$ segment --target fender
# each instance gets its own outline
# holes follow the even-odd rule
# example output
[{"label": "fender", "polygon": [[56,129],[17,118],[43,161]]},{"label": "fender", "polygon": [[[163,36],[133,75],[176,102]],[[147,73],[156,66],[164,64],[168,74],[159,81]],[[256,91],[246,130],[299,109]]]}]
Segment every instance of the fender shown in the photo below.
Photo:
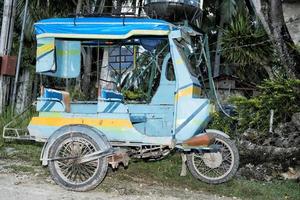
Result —
[{"label": "fender", "polygon": [[107,149],[111,148],[111,146],[108,141],[106,137],[102,132],[95,128],[90,126],[79,124],[81,125],[67,125],[60,128],[53,133],[48,139],[44,145],[44,146],[41,153],[40,159],[42,162],[43,167],[48,165],[49,153],[49,151],[56,140],[66,134],[68,134],[74,132],[79,132],[85,134],[93,139],[98,145]]},{"label": "fender", "polygon": [[222,136],[224,136],[224,137],[229,139],[230,137],[230,136],[223,132],[219,130],[213,129],[206,129],[205,132],[209,133],[213,133],[218,134]]}]

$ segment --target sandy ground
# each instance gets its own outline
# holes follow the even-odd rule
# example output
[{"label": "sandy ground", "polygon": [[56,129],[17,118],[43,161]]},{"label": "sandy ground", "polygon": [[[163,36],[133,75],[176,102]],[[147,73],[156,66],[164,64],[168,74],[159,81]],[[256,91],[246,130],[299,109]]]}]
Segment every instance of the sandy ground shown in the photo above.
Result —
[{"label": "sandy ground", "polygon": [[117,200],[121,199],[128,200],[153,200],[157,199],[162,200],[192,199],[211,200],[231,200],[234,198],[221,197],[216,195],[200,192],[190,191],[184,188],[173,188],[157,186],[154,184],[150,185],[140,184],[136,182],[120,181],[115,185],[109,182],[115,181],[108,176],[104,187],[111,187],[108,192],[102,189],[101,186],[92,191],[86,192],[72,192],[64,190],[54,183],[49,176],[41,176],[37,173],[12,172],[8,166],[19,164],[24,165],[24,163],[9,163],[12,161],[0,160],[0,200],[55,200],[59,199],[70,200],[82,200],[80,199],[89,200]]}]

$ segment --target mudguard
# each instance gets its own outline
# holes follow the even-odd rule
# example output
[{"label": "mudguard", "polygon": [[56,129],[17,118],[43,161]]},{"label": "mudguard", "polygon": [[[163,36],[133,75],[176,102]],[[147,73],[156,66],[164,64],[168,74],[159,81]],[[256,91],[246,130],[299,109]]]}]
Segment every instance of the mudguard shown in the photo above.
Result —
[{"label": "mudguard", "polygon": [[205,132],[209,133],[213,133],[218,134],[224,136],[224,137],[229,139],[230,137],[230,136],[223,132],[219,130],[213,129],[206,129]]},{"label": "mudguard", "polygon": [[40,158],[41,161],[43,166],[47,166],[48,164],[49,155],[49,151],[56,140],[66,134],[68,134],[74,132],[79,132],[88,136],[92,138],[97,144],[105,149],[107,149],[111,148],[111,146],[108,141],[106,137],[102,132],[95,128],[90,126],[84,125],[68,125],[60,128],[56,131],[49,137],[42,150]]}]

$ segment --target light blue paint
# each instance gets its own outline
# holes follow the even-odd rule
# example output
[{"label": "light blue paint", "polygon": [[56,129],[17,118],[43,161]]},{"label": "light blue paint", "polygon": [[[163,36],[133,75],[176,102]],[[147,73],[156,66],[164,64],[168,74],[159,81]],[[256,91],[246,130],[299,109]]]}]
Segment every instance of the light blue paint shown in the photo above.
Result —
[{"label": "light blue paint", "polygon": [[111,101],[107,102],[103,101],[98,101],[97,112],[100,113],[128,113],[128,109],[126,105],[117,101]]},{"label": "light blue paint", "polygon": [[155,104],[160,105],[174,105],[175,93],[176,82],[167,80],[166,75],[167,77],[167,68],[168,62],[171,58],[171,54],[169,52],[165,57],[163,61],[161,73],[160,82],[159,86],[157,90],[152,99],[150,104],[155,105]]},{"label": "light blue paint", "polygon": [[[183,96],[179,98],[175,105],[174,128],[174,135],[178,143],[190,138],[195,135],[198,131],[202,129],[209,117],[210,110],[209,103],[207,99],[202,99],[198,97],[194,97],[193,94],[187,96]],[[179,92],[188,86],[198,87],[200,84],[197,78],[191,74],[188,68],[190,64],[184,53],[184,49],[177,47],[180,46],[176,44],[179,40],[183,39],[188,41],[189,39],[187,34],[183,34],[181,30],[175,30],[177,31],[172,31],[169,37],[170,46],[172,57],[173,64],[175,69],[176,79],[176,89],[177,93]],[[198,114],[194,112],[201,107],[201,109]],[[185,121],[189,119],[189,121]],[[202,105],[205,104],[205,106]]]},{"label": "light blue paint", "polygon": [[39,112],[64,112],[65,110],[65,106],[62,101],[56,100],[58,99],[44,98],[38,98],[37,101],[36,110]]},{"label": "light blue paint", "polygon": [[56,70],[54,74],[53,73],[45,74],[47,75],[56,77],[67,78],[74,78],[78,77],[80,73],[81,63],[81,42],[79,41],[73,41],[57,40],[55,41],[56,61]]},{"label": "light blue paint", "polygon": [[[44,52],[40,55],[37,54],[36,68],[36,72],[39,73],[44,72],[55,71],[55,65],[54,54],[54,50],[50,50],[52,51],[46,51]],[[42,38],[38,40],[37,41],[37,46],[40,47],[44,46],[45,45],[53,45],[54,47],[55,42],[55,38]]]},{"label": "light blue paint", "polygon": [[47,52],[37,57],[36,72],[44,75],[63,78],[74,78],[78,77],[80,73],[81,63],[81,41],[74,41],[58,40],[54,38],[41,38],[36,41],[38,41],[38,46],[42,46],[46,44],[52,44],[56,47],[53,51]]},{"label": "light blue paint", "polygon": [[83,113],[90,114],[97,114],[97,108],[98,110],[97,101],[94,102],[77,102],[71,103],[70,108],[70,113],[83,114]]},{"label": "light blue paint", "polygon": [[147,135],[156,137],[163,136],[172,136],[173,118],[173,106],[171,105],[159,105],[145,104],[147,105],[139,104],[128,104],[128,107],[131,118],[136,119],[136,118],[140,118],[140,122],[139,123],[135,123],[133,124],[136,129],[142,133]]}]

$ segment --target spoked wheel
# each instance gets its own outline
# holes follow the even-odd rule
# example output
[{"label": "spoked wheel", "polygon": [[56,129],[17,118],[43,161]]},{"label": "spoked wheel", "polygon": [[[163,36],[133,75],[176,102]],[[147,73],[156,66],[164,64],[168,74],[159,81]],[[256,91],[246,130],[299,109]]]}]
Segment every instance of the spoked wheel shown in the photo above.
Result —
[{"label": "spoked wheel", "polygon": [[94,188],[101,183],[105,176],[108,168],[108,163],[106,158],[101,158],[94,160],[86,162],[80,162],[79,158],[97,151],[101,150],[101,148],[93,139],[86,135],[81,133],[71,133],[63,136],[57,139],[50,150],[50,158],[58,158],[49,162],[49,169],[52,176],[55,182],[65,188],[69,190],[78,191],[85,191],[90,190]]},{"label": "spoked wheel", "polygon": [[221,135],[214,134],[215,140],[214,144],[219,146],[219,151],[210,153],[192,153],[187,156],[187,165],[192,175],[196,178],[204,182],[212,184],[217,184],[225,182],[232,178],[235,174],[238,168],[239,162],[239,156],[238,151],[234,142],[227,138]]}]

